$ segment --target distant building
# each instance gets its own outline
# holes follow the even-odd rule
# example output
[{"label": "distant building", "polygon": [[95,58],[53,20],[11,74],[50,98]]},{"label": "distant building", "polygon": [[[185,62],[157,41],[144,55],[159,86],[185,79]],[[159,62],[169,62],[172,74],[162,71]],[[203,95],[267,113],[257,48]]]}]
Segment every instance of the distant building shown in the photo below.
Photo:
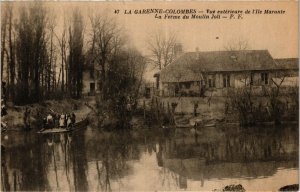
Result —
[{"label": "distant building", "polygon": [[[286,58],[284,59],[275,59],[275,63],[276,62],[278,66],[281,66],[282,70],[287,71],[294,70],[296,73],[296,69],[298,72],[299,65],[299,59],[297,58]],[[293,74],[294,73],[290,73],[288,77],[287,75],[281,85],[284,86],[299,86],[299,82],[298,74],[297,72],[297,75]],[[280,82],[280,79],[275,79],[274,77],[274,81]]]},{"label": "distant building", "polygon": [[141,91],[142,91],[142,95],[140,95],[147,99],[152,98],[152,96],[156,94],[155,91],[157,90],[155,86],[155,83],[151,82],[146,82],[148,83],[144,83],[142,86]]},{"label": "distant building", "polygon": [[98,91],[99,93],[100,83],[99,79],[100,75],[100,68],[95,66],[95,65],[90,64],[85,66],[83,72],[83,87],[82,94],[85,96],[94,96]]},{"label": "distant building", "polygon": [[296,78],[298,80],[298,58],[288,59],[273,59],[269,52],[266,50],[243,50],[241,51],[232,51],[188,52],[183,54],[172,63],[153,76],[156,78],[156,87],[159,91],[160,96],[176,97],[177,96],[199,96],[203,93],[216,96],[224,96],[229,88],[239,88],[245,86],[252,86],[257,89],[261,89],[265,86],[271,86],[284,76],[284,81],[281,85],[295,85],[290,82],[296,82]]}]

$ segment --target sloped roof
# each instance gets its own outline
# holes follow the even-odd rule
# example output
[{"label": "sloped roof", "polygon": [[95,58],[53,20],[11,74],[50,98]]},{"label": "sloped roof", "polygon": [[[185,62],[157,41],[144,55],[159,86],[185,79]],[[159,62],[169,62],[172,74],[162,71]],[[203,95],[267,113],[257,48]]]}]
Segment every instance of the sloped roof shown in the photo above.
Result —
[{"label": "sloped roof", "polygon": [[270,70],[276,68],[276,63],[270,54],[267,50],[244,50],[240,51],[221,51],[199,52],[188,52],[184,54],[168,66],[161,71],[161,78],[162,82],[174,82],[193,81],[197,81],[201,80],[201,72],[215,72],[238,71],[261,70]]},{"label": "sloped roof", "polygon": [[277,64],[278,68],[281,69],[299,69],[299,59],[297,58],[283,58],[279,59],[274,59]]}]

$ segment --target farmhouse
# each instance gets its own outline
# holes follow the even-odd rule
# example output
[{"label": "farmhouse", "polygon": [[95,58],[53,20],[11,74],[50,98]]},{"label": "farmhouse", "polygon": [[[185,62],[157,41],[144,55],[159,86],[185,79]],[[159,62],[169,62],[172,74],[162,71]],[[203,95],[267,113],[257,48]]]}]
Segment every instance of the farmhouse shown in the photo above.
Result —
[{"label": "farmhouse", "polygon": [[157,87],[159,90],[159,95],[163,97],[183,97],[212,96],[226,96],[228,89],[239,88],[245,86],[251,86],[255,89],[260,90],[267,86],[273,86],[280,78],[285,86],[292,85],[287,82],[293,79],[298,81],[298,59],[273,59],[269,52],[266,50],[242,50],[240,51],[232,51],[188,52],[183,54],[172,63],[155,75]]}]

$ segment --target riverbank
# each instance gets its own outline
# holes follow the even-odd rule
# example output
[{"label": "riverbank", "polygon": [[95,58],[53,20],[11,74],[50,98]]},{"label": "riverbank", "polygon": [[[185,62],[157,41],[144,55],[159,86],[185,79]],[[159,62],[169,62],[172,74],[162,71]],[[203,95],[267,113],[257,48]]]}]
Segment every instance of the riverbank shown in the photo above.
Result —
[{"label": "riverbank", "polygon": [[268,103],[268,99],[265,97],[261,97],[253,98],[253,105],[245,110],[245,112],[241,112],[238,108],[232,106],[231,107],[227,97],[197,98],[199,97],[154,97],[151,99],[147,99],[143,98],[138,101],[138,107],[146,113],[150,114],[158,121],[164,122],[163,118],[167,119],[172,123],[178,125],[178,127],[186,127],[193,126],[197,123],[212,124],[223,123],[232,124],[239,124],[243,126],[268,125],[273,124],[298,123],[299,120],[298,115],[298,108],[294,101],[289,96],[279,97],[280,101],[277,112],[272,111],[272,107]]},{"label": "riverbank", "polygon": [[81,119],[86,118],[92,110],[85,104],[94,102],[91,98],[86,98],[78,100],[71,99],[67,99],[56,101],[58,100],[49,100],[38,103],[21,106],[17,106],[9,105],[7,107],[7,113],[9,113],[0,119],[7,124],[7,130],[24,130],[24,115],[26,108],[30,111],[29,120],[31,128],[39,128],[42,124],[42,120],[47,114],[51,112],[51,110],[57,113],[69,113],[74,112],[78,120]]}]

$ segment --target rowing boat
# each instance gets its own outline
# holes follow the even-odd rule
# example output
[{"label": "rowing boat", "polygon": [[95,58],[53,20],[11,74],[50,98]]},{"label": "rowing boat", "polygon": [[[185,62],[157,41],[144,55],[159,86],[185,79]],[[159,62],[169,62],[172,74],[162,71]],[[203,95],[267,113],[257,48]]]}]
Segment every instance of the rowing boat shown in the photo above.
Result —
[{"label": "rowing boat", "polygon": [[57,133],[61,133],[70,132],[84,128],[85,128],[88,123],[88,120],[86,119],[84,119],[80,121],[75,123],[74,123],[71,127],[67,128],[62,127],[64,128],[59,127],[51,128],[48,129],[44,128],[37,132],[37,133],[42,134]]}]

